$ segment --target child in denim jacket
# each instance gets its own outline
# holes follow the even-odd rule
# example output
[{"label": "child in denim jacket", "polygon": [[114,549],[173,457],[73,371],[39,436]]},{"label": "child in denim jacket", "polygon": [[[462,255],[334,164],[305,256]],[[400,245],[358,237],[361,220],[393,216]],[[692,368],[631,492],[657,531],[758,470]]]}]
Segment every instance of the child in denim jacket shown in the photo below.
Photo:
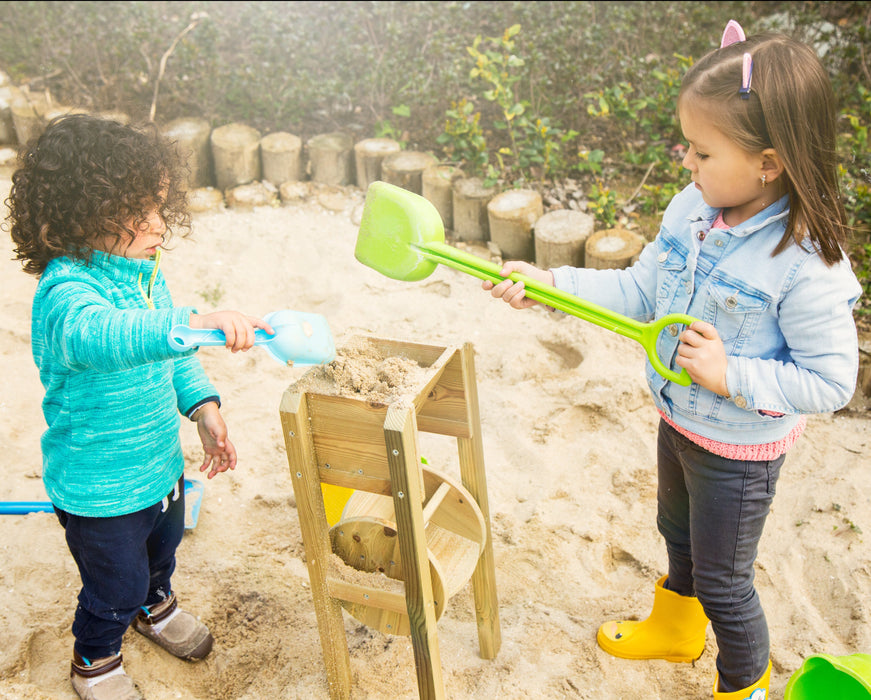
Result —
[{"label": "child in denim jacket", "polygon": [[72,115],[51,121],[36,142],[24,147],[9,199],[12,238],[25,271],[39,278],[32,309],[32,352],[46,391],[42,407],[48,427],[42,438],[43,480],[83,580],[72,627],[75,642],[70,674],[73,687],[82,700],[135,700],[142,696],[122,667],[121,642],[129,625],[180,659],[197,660],[209,654],[214,641],[206,625],[179,607],[170,583],[184,529],[184,462],[179,435],[180,413],[195,423],[206,455],[200,467],[210,478],[236,466],[237,455],[220,412],[220,398],[191,350],[180,354],[168,344],[169,330],[177,324],[222,330],[232,353],[253,347],[256,327],[274,332],[267,323],[232,310],[200,314],[192,307],[174,307],[159,265],[161,249],[173,226],[189,232],[177,154],[150,128],[141,130],[92,116]]},{"label": "child in denim jacket", "polygon": [[[728,24],[720,46],[689,69],[678,96],[678,116],[689,148],[683,162],[693,180],[667,207],[659,234],[629,270],[599,270],[565,267],[545,271],[521,261],[506,262],[500,274],[521,273],[643,322],[676,312],[700,319],[684,329],[660,334],[656,354],[690,373],[690,387],[666,381],[647,364],[647,380],[661,417],[658,439],[658,528],[667,543],[668,573],[656,582],[652,613],[642,622],[614,621],[601,625],[596,639],[603,650],[620,658],[693,661],[702,654],[709,620],[719,647],[712,696],[720,700],[766,699],[771,674],[768,627],[754,583],[754,562],[784,456],[805,428],[806,415],[836,411],[853,395],[858,367],[857,335],[852,312],[861,290],[842,247],[848,231],[837,180],[835,99],[827,76],[812,49],[781,35],[746,36],[734,20]],[[537,303],[525,296],[523,282],[482,283],[492,295],[521,310]]]}]

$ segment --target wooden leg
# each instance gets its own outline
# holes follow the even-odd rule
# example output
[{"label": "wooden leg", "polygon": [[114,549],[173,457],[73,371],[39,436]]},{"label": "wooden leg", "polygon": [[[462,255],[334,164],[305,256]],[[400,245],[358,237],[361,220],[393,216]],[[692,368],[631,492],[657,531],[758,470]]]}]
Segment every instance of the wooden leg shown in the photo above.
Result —
[{"label": "wooden leg", "polygon": [[437,633],[437,626],[422,510],[423,490],[420,473],[420,463],[416,439],[417,429],[414,409],[395,407],[388,408],[384,431],[390,471],[406,598],[419,690],[420,700],[443,700],[445,695]]},{"label": "wooden leg", "polygon": [[331,700],[347,700],[350,696],[351,679],[350,662],[341,604],[329,595],[326,579],[328,564],[332,551],[315,455],[310,431],[307,406],[301,395],[287,391],[282,397],[280,412],[290,472],[296,500],[315,610],[317,619]]},{"label": "wooden leg", "polygon": [[498,601],[495,576],[495,568],[483,452],[474,360],[474,349],[470,343],[465,343],[462,350],[462,362],[468,414],[468,421],[471,434],[469,438],[458,438],[459,463],[463,484],[476,500],[483,515],[486,528],[486,539],[485,546],[471,579],[474,596],[481,656],[486,659],[495,659],[501,646],[501,630],[498,611]]}]

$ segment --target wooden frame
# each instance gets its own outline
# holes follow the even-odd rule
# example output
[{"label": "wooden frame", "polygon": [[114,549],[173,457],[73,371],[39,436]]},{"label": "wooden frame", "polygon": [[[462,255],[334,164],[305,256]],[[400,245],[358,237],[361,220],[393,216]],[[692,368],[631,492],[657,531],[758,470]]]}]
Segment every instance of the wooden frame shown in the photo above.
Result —
[{"label": "wooden frame", "polygon": [[[472,344],[447,348],[370,337],[369,341],[392,355],[410,357],[427,369],[427,381],[411,402],[387,405],[304,392],[291,385],[282,396],[280,414],[291,478],[294,489],[331,699],[344,700],[350,697],[351,681],[350,661],[342,610],[344,602],[407,614],[414,655],[420,697],[427,700],[445,698],[437,633],[437,620],[425,524],[448,491],[440,487],[426,503],[418,444],[419,431],[456,437],[462,485],[474,499],[482,517],[485,533],[480,554],[471,576],[481,657],[495,659],[501,643],[494,564]],[[332,546],[321,488],[322,482],[392,497],[402,566],[403,592],[398,593],[341,579],[331,573]]]}]

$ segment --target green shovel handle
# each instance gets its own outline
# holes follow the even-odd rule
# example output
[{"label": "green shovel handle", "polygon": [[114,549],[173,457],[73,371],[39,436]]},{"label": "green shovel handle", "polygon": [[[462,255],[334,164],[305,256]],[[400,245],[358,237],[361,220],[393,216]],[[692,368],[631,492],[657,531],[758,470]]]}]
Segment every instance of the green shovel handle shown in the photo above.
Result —
[{"label": "green shovel handle", "polygon": [[[698,319],[684,314],[669,314],[649,323],[639,322],[546,284],[526,275],[515,272],[508,277],[513,281],[523,282],[526,288],[525,295],[529,298],[637,341],[642,345],[653,368],[664,378],[683,386],[689,386],[692,382],[685,368],[678,372],[667,368],[656,353],[656,341],[663,328],[676,324],[688,325]],[[443,243],[432,242],[425,244],[411,244],[429,259],[487,281],[497,284],[505,279],[501,274],[501,266]]]}]

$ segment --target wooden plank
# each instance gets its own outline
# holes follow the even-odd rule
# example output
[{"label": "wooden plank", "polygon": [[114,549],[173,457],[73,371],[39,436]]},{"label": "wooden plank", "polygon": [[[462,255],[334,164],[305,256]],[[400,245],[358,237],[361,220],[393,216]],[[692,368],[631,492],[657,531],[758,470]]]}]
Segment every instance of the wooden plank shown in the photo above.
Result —
[{"label": "wooden plank", "polygon": [[455,350],[434,382],[427,386],[427,391],[420,394],[421,401],[416,402],[418,429],[425,432],[456,437],[470,437],[471,433],[468,421],[468,409],[464,387],[464,379],[461,354],[459,350]]},{"label": "wooden plank", "polygon": [[294,490],[322,649],[331,700],[346,700],[350,697],[351,677],[350,660],[340,602],[330,595],[326,580],[331,548],[325,511],[316,462],[306,403],[302,395],[288,390],[283,394],[279,409],[292,485]]},{"label": "wooden plank", "polygon": [[437,620],[433,597],[421,504],[423,496],[423,489],[419,466],[420,462],[416,441],[417,429],[414,410],[394,404],[389,410],[384,428],[385,440],[393,485],[393,496],[405,585],[407,607],[418,682],[419,695],[422,700],[443,700],[445,696],[436,624]]},{"label": "wooden plank", "polygon": [[397,593],[374,587],[351,583],[335,578],[328,578],[327,583],[331,596],[352,603],[375,607],[395,613],[404,615],[407,611],[406,601],[404,593]]},{"label": "wooden plank", "polygon": [[383,425],[388,408],[382,404],[371,404],[359,399],[328,395],[306,394],[315,450],[320,467],[329,464],[330,473],[322,475],[327,482],[345,486],[350,484],[339,483],[340,471],[353,478],[358,476],[379,479],[389,479],[383,435]]},{"label": "wooden plank", "polygon": [[468,438],[458,438],[458,449],[462,483],[475,499],[482,513],[486,529],[484,548],[472,577],[472,582],[478,626],[479,645],[482,657],[488,659],[495,658],[501,646],[501,629],[499,619],[497,590],[495,576],[495,567],[483,451],[474,360],[474,350],[471,343],[465,343],[462,352],[462,365],[468,408],[468,419],[472,435]]}]

